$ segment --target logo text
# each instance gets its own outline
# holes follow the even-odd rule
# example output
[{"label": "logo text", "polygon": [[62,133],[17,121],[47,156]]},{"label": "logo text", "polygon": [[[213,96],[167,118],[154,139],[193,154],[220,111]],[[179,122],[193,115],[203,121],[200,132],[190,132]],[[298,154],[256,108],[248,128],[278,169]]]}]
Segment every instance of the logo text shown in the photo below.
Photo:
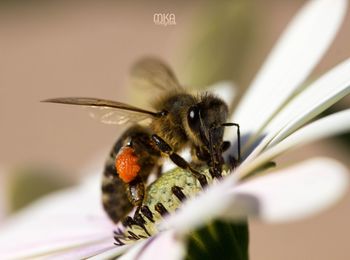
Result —
[{"label": "logo text", "polygon": [[153,17],[154,23],[157,25],[161,25],[165,26],[170,25],[176,25],[175,16],[175,14],[171,13],[155,13]]}]

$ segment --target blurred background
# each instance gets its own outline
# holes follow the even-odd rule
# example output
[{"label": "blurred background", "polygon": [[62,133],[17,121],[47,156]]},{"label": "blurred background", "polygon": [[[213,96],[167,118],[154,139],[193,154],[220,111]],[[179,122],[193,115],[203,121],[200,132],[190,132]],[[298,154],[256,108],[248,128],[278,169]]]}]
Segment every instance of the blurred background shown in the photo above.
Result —
[{"label": "blurred background", "polygon": [[[101,171],[107,154],[123,128],[101,124],[89,118],[85,110],[74,107],[40,103],[42,99],[64,96],[87,96],[112,99],[139,105],[143,103],[143,94],[131,88],[128,78],[130,66],[139,58],[146,55],[155,55],[170,63],[182,83],[199,89],[220,80],[233,80],[242,92],[248,86],[271,48],[288,22],[305,1],[297,0],[274,1],[270,0],[200,1],[149,1],[142,3],[129,3],[118,1],[15,1],[0,1],[0,223],[14,212],[47,193],[77,183],[82,178],[93,171]],[[251,236],[250,253],[252,259],[350,259],[348,243],[350,236],[350,193],[330,210],[318,216],[290,224],[272,225],[252,221],[250,226]],[[328,156],[338,159],[349,166],[349,135],[325,140],[291,152],[276,161],[281,165],[314,156]],[[350,17],[349,13],[334,43],[312,75],[311,80],[350,56]],[[156,25],[153,21],[153,13],[174,13],[176,18],[176,25]],[[348,108],[350,101],[348,96],[327,112]]]}]

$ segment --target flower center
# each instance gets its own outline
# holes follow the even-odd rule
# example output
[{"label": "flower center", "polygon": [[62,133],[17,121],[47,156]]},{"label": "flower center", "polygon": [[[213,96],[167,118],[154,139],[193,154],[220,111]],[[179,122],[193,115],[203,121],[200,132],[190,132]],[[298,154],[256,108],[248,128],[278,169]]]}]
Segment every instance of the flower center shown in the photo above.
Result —
[{"label": "flower center", "polygon": [[[148,186],[143,206],[135,213],[133,217],[127,216],[122,222],[123,228],[118,228],[114,231],[115,245],[123,245],[140,239],[144,239],[158,233],[157,225],[159,224],[166,215],[173,213],[176,209],[180,207],[182,202],[186,199],[195,196],[204,189],[191,172],[180,168],[177,168],[163,174],[158,179]],[[212,177],[208,167],[203,167],[200,171],[207,179],[209,185],[218,180]],[[229,166],[224,166],[223,169],[222,176],[227,176],[230,172]]]}]

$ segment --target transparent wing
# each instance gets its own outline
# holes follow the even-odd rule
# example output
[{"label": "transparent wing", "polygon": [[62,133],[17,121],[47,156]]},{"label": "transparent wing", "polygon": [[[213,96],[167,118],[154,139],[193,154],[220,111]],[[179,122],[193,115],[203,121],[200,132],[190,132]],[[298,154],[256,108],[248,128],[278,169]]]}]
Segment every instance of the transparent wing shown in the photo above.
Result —
[{"label": "transparent wing", "polygon": [[132,83],[137,87],[149,89],[154,88],[164,91],[175,90],[183,90],[182,86],[179,83],[175,75],[168,65],[162,61],[156,58],[145,58],[140,60],[133,66],[131,71]]},{"label": "transparent wing", "polygon": [[88,107],[88,112],[91,117],[103,123],[108,124],[115,124],[119,125],[126,124],[130,122],[133,123],[137,123],[150,119],[150,115],[137,112],[130,111],[113,108],[105,107]]},{"label": "transparent wing", "polygon": [[65,104],[83,106],[89,108],[89,115],[103,123],[110,124],[125,124],[129,122],[137,123],[157,116],[159,115],[155,112],[146,110],[120,102],[108,100],[92,98],[72,97],[66,98],[58,98],[43,100],[42,102]]}]

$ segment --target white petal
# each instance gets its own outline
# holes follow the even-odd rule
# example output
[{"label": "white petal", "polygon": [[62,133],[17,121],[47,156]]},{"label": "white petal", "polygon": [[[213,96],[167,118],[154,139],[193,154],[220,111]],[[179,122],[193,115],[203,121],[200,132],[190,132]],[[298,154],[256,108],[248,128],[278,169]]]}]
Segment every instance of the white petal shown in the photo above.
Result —
[{"label": "white petal", "polygon": [[339,100],[350,93],[350,59],[348,59],[330,71],[311,85],[292,100],[287,106],[283,108],[267,126],[266,131],[268,133],[254,150],[250,156],[249,160],[254,157],[267,147],[271,147],[277,143],[304,124],[338,101]]},{"label": "white petal", "polygon": [[[149,241],[149,239],[145,240],[143,240],[136,243],[123,255],[119,258],[117,259],[122,260],[132,260],[137,259],[141,250],[146,246]],[[107,259],[113,259],[114,255],[106,255],[104,254],[102,258],[100,258],[100,256],[97,258],[93,258],[95,259],[102,259],[100,260]]]},{"label": "white petal", "polygon": [[287,150],[294,147],[328,137],[344,133],[350,131],[350,109],[345,110],[323,118],[309,124],[298,130],[279,143],[265,151],[261,154],[255,158],[251,159],[249,158],[241,164],[240,169],[239,177],[241,178],[248,174],[259,167],[263,165]]},{"label": "white petal", "polygon": [[165,259],[170,260],[180,260],[184,258],[186,251],[186,247],[184,239],[177,236],[175,230],[172,230],[159,233],[151,243],[150,243],[143,249],[139,259],[142,260],[152,259],[155,260],[161,260]]},{"label": "white petal", "polygon": [[96,242],[79,247],[75,247],[69,250],[70,249],[64,250],[62,250],[62,252],[50,254],[51,255],[45,255],[44,258],[45,259],[49,258],[51,260],[58,259],[56,260],[65,259],[85,259],[105,252],[113,249],[114,250],[118,250],[119,254],[123,253],[126,249],[127,248],[121,247],[117,247],[110,241],[104,241],[106,242],[98,243]]},{"label": "white petal", "polygon": [[255,212],[255,216],[265,221],[274,222],[279,222],[295,220],[313,215],[325,209],[339,200],[346,190],[349,181],[347,169],[336,161],[324,158],[313,159],[293,167],[265,176],[261,176],[236,187],[232,193],[239,194],[249,195],[257,199],[257,209]]},{"label": "white petal", "polygon": [[[110,259],[114,259],[121,255],[126,251],[128,250],[133,251],[137,250],[137,249],[142,247],[143,243],[144,244],[148,242],[145,239],[144,241],[136,242],[136,243],[132,245],[118,246],[114,246],[114,248],[112,248],[103,252],[87,259],[92,260],[99,260]],[[117,259],[122,259],[123,256],[121,256],[121,257]],[[126,259],[128,258],[123,258]]]},{"label": "white petal", "polygon": [[270,146],[274,145],[296,129],[297,129],[311,119],[335,103],[343,97],[350,93],[350,58],[325,75],[309,87],[294,99],[292,101],[286,108],[281,111],[271,125],[268,126],[268,129],[276,129],[280,130],[280,126],[288,122],[287,126],[283,128],[269,145]]},{"label": "white petal", "polygon": [[248,216],[260,217],[264,220],[271,221],[283,221],[296,219],[316,213],[333,203],[344,193],[348,183],[347,170],[337,162],[324,158],[307,161],[300,165],[258,178],[239,184],[237,181],[236,173],[219,183],[208,188],[205,192],[194,198],[185,202],[176,213],[166,218],[159,226],[160,230],[173,229],[181,237],[215,219],[219,218],[234,221],[238,221],[244,219]]},{"label": "white petal", "polygon": [[275,113],[293,94],[310,73],[323,55],[332,41],[343,19],[346,9],[347,4],[346,0],[314,0],[307,3],[304,8],[300,11],[290,24],[274,48],[249,89],[240,103],[234,115],[233,120],[241,125],[243,134],[257,133],[271,118]]},{"label": "white petal", "polygon": [[[118,259],[123,260],[131,260],[135,259],[142,260],[150,259],[155,260],[164,260],[162,259],[177,260],[184,259],[186,251],[186,247],[185,242],[181,237],[177,236],[175,230],[170,230],[168,231],[164,231],[146,240],[141,241],[134,244],[132,248]],[[116,255],[108,254],[110,255],[104,254],[92,259],[113,259]]]},{"label": "white petal", "polygon": [[84,247],[90,244],[97,243],[102,243],[108,241],[113,245],[113,239],[112,234],[114,225],[107,218],[101,207],[100,196],[100,181],[96,177],[83,184],[83,185],[52,194],[38,201],[11,218],[1,226],[0,239],[1,248],[0,255],[4,258],[9,257],[25,257],[23,256],[50,254],[62,250],[71,249],[75,247]]}]

